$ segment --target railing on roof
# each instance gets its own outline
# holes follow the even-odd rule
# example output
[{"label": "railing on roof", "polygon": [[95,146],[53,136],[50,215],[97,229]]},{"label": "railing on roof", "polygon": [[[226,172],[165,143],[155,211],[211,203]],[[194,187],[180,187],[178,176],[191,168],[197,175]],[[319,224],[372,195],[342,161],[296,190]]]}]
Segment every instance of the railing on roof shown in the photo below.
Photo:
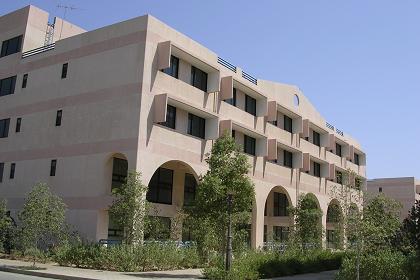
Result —
[{"label": "railing on roof", "polygon": [[326,127],[333,131],[335,130],[334,126],[331,124],[327,122],[326,123]]},{"label": "railing on roof", "polygon": [[218,63],[222,65],[232,71],[236,73],[237,71],[237,70],[236,66],[235,66],[227,61],[220,57],[218,57]]},{"label": "railing on roof", "polygon": [[257,79],[249,74],[243,71],[242,72],[242,77],[254,84],[257,85]]},{"label": "railing on roof", "polygon": [[336,133],[342,136],[344,136],[344,135],[343,131],[342,131],[338,129],[336,129]]},{"label": "railing on roof", "polygon": [[47,51],[52,50],[55,48],[55,43],[53,43],[48,45],[47,45],[37,48],[27,51],[22,53],[22,58],[26,58],[37,54],[42,53]]}]

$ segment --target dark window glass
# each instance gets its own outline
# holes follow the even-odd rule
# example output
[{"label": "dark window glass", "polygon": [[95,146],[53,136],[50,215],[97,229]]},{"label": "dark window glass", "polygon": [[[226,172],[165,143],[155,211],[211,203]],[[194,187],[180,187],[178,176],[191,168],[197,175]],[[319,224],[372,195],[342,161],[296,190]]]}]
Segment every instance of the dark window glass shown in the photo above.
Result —
[{"label": "dark window glass", "polygon": [[256,146],[256,139],[252,137],[245,135],[244,136],[244,152],[250,155],[251,155],[255,156]]},{"label": "dark window glass", "polygon": [[288,132],[292,133],[293,125],[293,120],[289,117],[285,115],[284,116],[284,130],[288,131]]},{"label": "dark window glass", "polygon": [[16,80],[16,76],[11,76],[13,77],[10,77],[0,80],[0,96],[3,96],[13,94],[15,89]]},{"label": "dark window glass", "polygon": [[176,125],[176,108],[170,105],[167,105],[166,121],[159,123],[162,125],[170,128],[175,129]]},{"label": "dark window glass", "polygon": [[21,118],[17,118],[16,125],[16,127],[15,132],[17,133],[21,131],[21,120],[22,120]]},{"label": "dark window glass", "polygon": [[227,103],[231,105],[236,106],[236,96],[237,96],[236,92],[236,88],[233,88],[233,97],[229,99],[223,100]]},{"label": "dark window glass", "polygon": [[[382,187],[379,187],[379,192],[382,193]],[[1,168],[1,165],[0,167]],[[0,170],[1,172],[1,169]],[[0,173],[0,175],[1,175],[1,174]]]},{"label": "dark window glass", "polygon": [[172,204],[173,175],[173,170],[168,169],[164,168],[159,168],[154,174],[149,184],[147,195],[147,200],[150,202],[166,204]]},{"label": "dark window glass", "polygon": [[340,156],[341,158],[342,154],[342,146],[340,144],[336,143],[336,155]]},{"label": "dark window glass", "polygon": [[15,37],[5,41],[3,41],[2,46],[1,53],[0,57],[2,57],[16,53],[21,51],[22,37],[22,35]]},{"label": "dark window glass", "polygon": [[284,150],[284,166],[291,168],[293,167],[293,153],[292,153],[288,151]]},{"label": "dark window glass", "polygon": [[247,95],[245,95],[245,111],[255,116],[256,116],[256,99],[251,97]]},{"label": "dark window glass", "polygon": [[113,189],[121,187],[126,181],[128,170],[128,164],[127,160],[118,158],[113,158],[112,180],[112,184],[111,189]]},{"label": "dark window glass", "polygon": [[358,154],[354,154],[354,163],[357,165],[361,164],[360,163],[360,159]]},{"label": "dark window glass", "polygon": [[183,242],[192,241],[194,240],[193,231],[193,229],[191,223],[188,221],[184,221],[182,225],[182,240]]},{"label": "dark window glass", "polygon": [[267,225],[264,225],[264,231],[263,242],[267,242]]},{"label": "dark window glass", "polygon": [[189,113],[188,116],[188,134],[204,139],[205,137],[205,119]]},{"label": "dark window glass", "polygon": [[205,72],[193,66],[191,68],[191,85],[202,90],[206,92],[207,90],[207,80],[208,74]]},{"label": "dark window glass", "polygon": [[172,55],[171,54],[170,63],[170,67],[167,68],[161,71],[175,78],[178,78],[179,60],[178,58]]},{"label": "dark window glass", "polygon": [[3,179],[4,167],[4,163],[0,163],[0,181],[1,183]]},{"label": "dark window glass", "polygon": [[67,77],[68,67],[68,63],[64,63],[62,66],[62,70],[61,77],[63,79]]},{"label": "dark window glass", "polygon": [[289,227],[279,226],[274,226],[273,229],[274,240],[278,242],[285,242],[288,240],[289,232]]},{"label": "dark window glass", "polygon": [[15,163],[11,163],[10,172],[10,179],[14,179],[15,175],[15,168],[16,164]]},{"label": "dark window glass", "polygon": [[236,131],[234,130],[232,130],[232,138],[236,139],[235,138],[236,134]]},{"label": "dark window glass", "polygon": [[27,84],[28,74],[24,74],[23,77],[22,84],[22,88],[26,88]]},{"label": "dark window glass", "polygon": [[313,175],[317,177],[320,177],[320,173],[321,165],[319,163],[315,162],[313,162]]},{"label": "dark window glass", "polygon": [[56,116],[56,121],[55,125],[57,126],[61,126],[62,118],[62,110],[58,110]]},{"label": "dark window glass", "polygon": [[288,201],[287,196],[283,193],[274,192],[274,196],[273,213],[274,216],[288,216]]},{"label": "dark window glass", "polygon": [[197,183],[194,176],[191,174],[187,174],[186,172],[185,176],[184,189],[184,205],[191,205],[195,199],[195,198]]},{"label": "dark window glass", "polygon": [[343,173],[339,171],[336,171],[336,181],[338,184],[342,184],[343,182]]},{"label": "dark window glass", "polygon": [[50,172],[50,176],[55,176],[56,172],[57,160],[55,159],[53,160],[51,160]]},{"label": "dark window glass", "polygon": [[314,131],[313,132],[313,144],[318,145],[316,146],[320,146],[320,134],[318,132]]},{"label": "dark window glass", "polygon": [[11,119],[2,119],[4,120],[0,120],[0,138],[4,138],[8,137],[9,128],[10,120]]}]

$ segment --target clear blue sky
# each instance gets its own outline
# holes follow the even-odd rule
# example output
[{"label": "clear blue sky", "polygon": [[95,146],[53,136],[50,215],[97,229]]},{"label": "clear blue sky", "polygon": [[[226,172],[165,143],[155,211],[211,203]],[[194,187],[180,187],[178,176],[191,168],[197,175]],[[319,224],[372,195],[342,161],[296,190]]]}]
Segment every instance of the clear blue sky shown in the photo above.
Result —
[{"label": "clear blue sky", "polygon": [[62,16],[64,11],[55,7],[58,3],[75,6],[81,9],[68,12],[66,19],[86,29],[90,30],[144,14],[149,13],[212,50],[222,57],[259,78],[294,84],[298,86],[329,122],[359,140],[368,155],[368,178],[382,177],[413,176],[420,178],[420,56],[420,1],[412,0],[399,1],[383,0],[326,1],[316,0],[231,1],[221,0],[202,1],[122,0],[118,1],[70,0],[32,0],[1,0],[0,14],[4,14],[30,3],[48,11],[53,15]]}]

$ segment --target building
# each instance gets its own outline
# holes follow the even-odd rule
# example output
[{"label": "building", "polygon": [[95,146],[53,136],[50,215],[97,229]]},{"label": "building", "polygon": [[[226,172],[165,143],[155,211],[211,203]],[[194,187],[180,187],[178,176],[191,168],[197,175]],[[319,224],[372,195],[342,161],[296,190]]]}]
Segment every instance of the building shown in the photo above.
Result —
[{"label": "building", "polygon": [[414,204],[416,200],[420,200],[420,181],[413,177],[401,177],[399,178],[381,178],[369,180],[367,182],[367,191],[374,195],[381,193],[391,198],[396,200],[402,204],[402,207],[400,217],[402,221],[408,216],[409,212]]},{"label": "building", "polygon": [[2,44],[0,63],[1,92],[0,97],[0,197],[8,199],[8,206],[14,214],[22,206],[25,196],[36,182],[47,182],[54,192],[61,196],[68,206],[67,220],[83,235],[93,240],[112,238],[118,234],[108,216],[107,210],[112,200],[111,189],[121,184],[129,170],[136,170],[142,173],[142,179],[149,187],[148,200],[155,204],[158,214],[170,225],[170,219],[183,204],[194,198],[198,175],[206,172],[205,153],[210,151],[213,141],[225,132],[233,135],[238,143],[242,144],[252,166],[250,175],[255,185],[256,195],[250,229],[252,247],[261,246],[265,237],[273,234],[279,239],[286,238],[291,221],[286,210],[288,205],[295,205],[300,194],[314,193],[323,212],[322,225],[332,231],[334,226],[327,224],[328,205],[336,203],[330,196],[331,189],[340,184],[339,173],[349,168],[359,174],[361,187],[365,185],[366,156],[358,142],[327,122],[296,86],[257,79],[201,45],[149,15],[139,17],[91,31],[87,31],[56,17],[53,23],[48,23],[49,14],[31,5],[0,17],[0,40]]}]

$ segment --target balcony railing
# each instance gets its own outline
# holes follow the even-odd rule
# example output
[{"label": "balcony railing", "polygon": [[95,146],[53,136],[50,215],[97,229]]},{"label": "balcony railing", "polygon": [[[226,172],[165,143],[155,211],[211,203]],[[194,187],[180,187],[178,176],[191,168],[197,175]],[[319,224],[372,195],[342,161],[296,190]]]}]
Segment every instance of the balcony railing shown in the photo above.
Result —
[{"label": "balcony railing", "polygon": [[55,47],[55,43],[54,43],[47,45],[37,48],[27,51],[22,53],[22,59],[25,58],[38,54],[51,50],[53,50]]},{"label": "balcony railing", "polygon": [[236,73],[237,71],[237,67],[225,60],[220,57],[218,57],[218,63],[222,65],[232,71]]},{"label": "balcony railing", "polygon": [[326,127],[333,131],[335,130],[334,126],[331,124],[327,122],[326,123]]},{"label": "balcony railing", "polygon": [[336,133],[342,136],[344,136],[344,135],[343,131],[342,131],[338,129],[336,129]]},{"label": "balcony railing", "polygon": [[242,72],[242,77],[254,84],[257,85],[257,79],[249,74],[243,71]]}]

